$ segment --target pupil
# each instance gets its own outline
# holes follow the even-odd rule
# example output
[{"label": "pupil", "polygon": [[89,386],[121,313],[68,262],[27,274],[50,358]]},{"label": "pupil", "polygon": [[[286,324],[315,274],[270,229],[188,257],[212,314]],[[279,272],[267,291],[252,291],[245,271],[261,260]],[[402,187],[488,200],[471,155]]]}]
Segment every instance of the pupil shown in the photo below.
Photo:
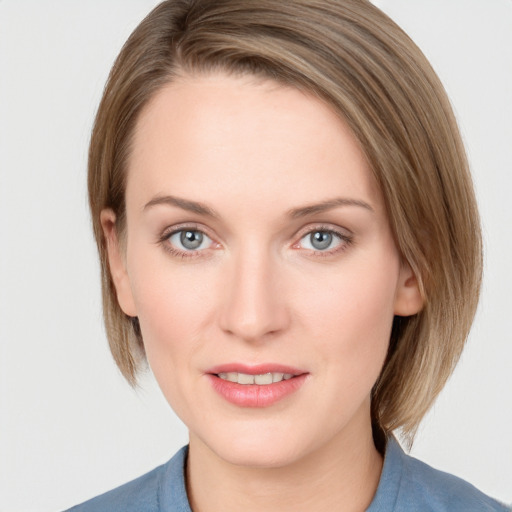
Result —
[{"label": "pupil", "polygon": [[332,241],[332,234],[327,232],[319,231],[311,234],[311,242],[312,246],[316,249],[321,250],[325,249],[329,247]]},{"label": "pupil", "polygon": [[196,231],[184,231],[181,233],[180,240],[184,247],[191,250],[196,249],[200,246],[203,240],[203,234]]}]

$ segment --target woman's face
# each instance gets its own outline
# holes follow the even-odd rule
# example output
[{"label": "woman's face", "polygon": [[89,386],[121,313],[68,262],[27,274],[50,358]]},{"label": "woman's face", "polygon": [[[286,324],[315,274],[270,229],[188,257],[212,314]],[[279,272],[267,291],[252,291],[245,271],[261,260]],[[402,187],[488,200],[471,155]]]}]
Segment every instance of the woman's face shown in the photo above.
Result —
[{"label": "woman's face", "polygon": [[264,467],[288,464],[334,443],[368,434],[370,430],[370,393],[386,357],[393,316],[414,314],[421,306],[416,284],[409,268],[401,265],[386,216],[383,200],[356,140],[345,124],[319,100],[273,82],[217,75],[182,78],[159,92],[143,112],[136,129],[127,177],[127,237],[125,253],[120,258],[110,211],[103,211],[102,222],[109,240],[110,262],[121,306],[128,315],[139,317],[148,361],[168,402],[189,428],[191,440],[232,463]]}]

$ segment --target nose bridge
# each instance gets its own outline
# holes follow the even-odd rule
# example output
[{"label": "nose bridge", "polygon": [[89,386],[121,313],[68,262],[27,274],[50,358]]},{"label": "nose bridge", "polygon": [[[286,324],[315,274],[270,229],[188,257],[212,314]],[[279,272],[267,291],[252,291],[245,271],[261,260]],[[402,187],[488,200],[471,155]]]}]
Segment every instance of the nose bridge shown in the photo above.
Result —
[{"label": "nose bridge", "polygon": [[266,248],[252,244],[247,244],[233,253],[229,265],[229,276],[226,283],[225,298],[221,315],[221,328],[243,340],[254,341],[262,340],[267,334],[276,333],[286,327],[288,320],[284,298],[277,288],[280,280],[277,258]]}]

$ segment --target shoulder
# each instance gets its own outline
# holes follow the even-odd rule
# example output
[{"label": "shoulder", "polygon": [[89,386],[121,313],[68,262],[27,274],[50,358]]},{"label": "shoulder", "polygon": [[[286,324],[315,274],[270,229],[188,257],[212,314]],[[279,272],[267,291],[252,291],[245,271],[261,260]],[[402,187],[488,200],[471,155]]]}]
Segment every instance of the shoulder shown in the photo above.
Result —
[{"label": "shoulder", "polygon": [[430,506],[433,511],[453,511],[457,510],[474,511],[504,512],[510,510],[492,498],[486,495],[469,483],[453,475],[437,470],[426,464],[412,457],[406,456],[404,476],[403,497],[406,501],[422,502]]},{"label": "shoulder", "polygon": [[508,512],[509,508],[483,493],[469,483],[453,475],[437,470],[413,457],[404,453],[396,440],[391,439],[386,452],[385,470],[393,475],[387,475],[389,483],[395,485],[394,500],[395,511],[407,511],[416,510],[438,512],[453,512],[458,511],[473,512]]},{"label": "shoulder", "polygon": [[[166,492],[175,484],[179,486],[183,485],[183,465],[187,451],[185,446],[168,462],[137,478],[116,488],[69,509],[65,512],[158,512],[161,508],[162,488],[165,481]],[[178,480],[178,482],[167,481],[170,479]]]},{"label": "shoulder", "polygon": [[160,466],[140,477],[72,508],[67,511],[80,512],[131,512],[156,512],[159,510],[158,505],[158,488],[161,477],[164,470],[164,466]]}]

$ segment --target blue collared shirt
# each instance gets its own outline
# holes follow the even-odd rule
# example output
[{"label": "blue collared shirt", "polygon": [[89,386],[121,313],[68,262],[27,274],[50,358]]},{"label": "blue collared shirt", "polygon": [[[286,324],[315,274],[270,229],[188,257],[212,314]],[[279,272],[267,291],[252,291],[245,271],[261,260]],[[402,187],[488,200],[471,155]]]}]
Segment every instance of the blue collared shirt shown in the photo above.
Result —
[{"label": "blue collared shirt", "polygon": [[[376,494],[367,512],[510,512],[512,509],[483,494],[472,485],[454,476],[437,470],[406,454],[392,436],[388,440],[382,473]],[[185,466],[188,447],[183,447],[169,462],[132,481],[69,510],[75,512],[191,512],[185,485]]]}]

